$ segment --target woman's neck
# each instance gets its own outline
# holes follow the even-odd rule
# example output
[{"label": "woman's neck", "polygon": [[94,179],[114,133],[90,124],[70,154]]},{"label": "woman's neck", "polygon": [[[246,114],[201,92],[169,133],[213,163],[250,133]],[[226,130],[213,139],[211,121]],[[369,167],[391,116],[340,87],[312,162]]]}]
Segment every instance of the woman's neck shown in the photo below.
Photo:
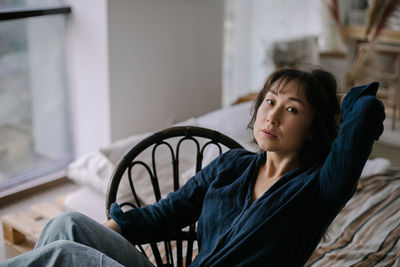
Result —
[{"label": "woman's neck", "polygon": [[257,175],[256,181],[254,185],[251,203],[253,202],[261,196],[276,182],[287,172],[296,168],[299,166],[297,158],[297,155],[281,157],[281,155],[274,152],[267,152],[267,155],[265,164],[261,165]]},{"label": "woman's neck", "polygon": [[268,152],[269,151],[265,152],[267,153],[265,165],[265,172],[266,178],[274,178],[276,179],[282,176],[286,173],[298,167],[299,167],[298,159],[297,154],[289,155],[282,155],[278,153],[274,152]]}]

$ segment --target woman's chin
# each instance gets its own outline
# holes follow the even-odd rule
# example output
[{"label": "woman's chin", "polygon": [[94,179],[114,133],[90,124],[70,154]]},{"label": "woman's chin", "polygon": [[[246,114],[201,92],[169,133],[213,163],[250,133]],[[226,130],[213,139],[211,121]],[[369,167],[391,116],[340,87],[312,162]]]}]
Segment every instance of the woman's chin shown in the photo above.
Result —
[{"label": "woman's chin", "polygon": [[272,152],[276,151],[276,149],[273,145],[269,144],[262,143],[261,145],[260,143],[258,144],[261,150],[265,151]]}]

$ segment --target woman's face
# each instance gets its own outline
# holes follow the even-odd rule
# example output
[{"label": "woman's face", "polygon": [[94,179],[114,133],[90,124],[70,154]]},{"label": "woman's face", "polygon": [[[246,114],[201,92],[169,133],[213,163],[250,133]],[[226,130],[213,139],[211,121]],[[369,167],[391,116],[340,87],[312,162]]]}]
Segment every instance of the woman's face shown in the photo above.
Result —
[{"label": "woman's face", "polygon": [[299,153],[306,139],[311,138],[311,127],[313,119],[313,111],[305,96],[304,91],[295,80],[286,84],[285,82],[281,83],[281,88],[277,88],[280,82],[275,82],[267,93],[257,112],[256,119],[253,130],[254,137],[261,149],[272,152],[287,153]]}]

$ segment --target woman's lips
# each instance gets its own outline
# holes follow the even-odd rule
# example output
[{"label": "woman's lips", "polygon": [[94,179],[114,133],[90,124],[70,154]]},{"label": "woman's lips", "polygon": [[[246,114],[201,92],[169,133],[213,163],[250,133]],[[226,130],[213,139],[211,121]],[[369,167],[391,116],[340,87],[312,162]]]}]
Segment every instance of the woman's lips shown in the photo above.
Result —
[{"label": "woman's lips", "polygon": [[272,138],[276,138],[277,136],[272,132],[268,130],[265,129],[261,131],[268,137]]}]

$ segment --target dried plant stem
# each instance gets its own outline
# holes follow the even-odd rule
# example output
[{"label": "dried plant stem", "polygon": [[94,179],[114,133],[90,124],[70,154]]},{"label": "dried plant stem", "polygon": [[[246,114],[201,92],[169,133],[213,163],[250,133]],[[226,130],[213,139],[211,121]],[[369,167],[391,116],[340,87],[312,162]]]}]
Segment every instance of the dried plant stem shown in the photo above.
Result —
[{"label": "dried plant stem", "polygon": [[396,10],[400,2],[400,0],[388,0],[386,5],[380,16],[380,17],[376,24],[375,31],[373,32],[371,40],[373,40],[377,38],[377,37],[387,25],[389,21],[389,19],[393,14]]},{"label": "dried plant stem", "polygon": [[372,0],[371,3],[371,5],[368,11],[367,21],[365,35],[365,36],[367,40],[370,33],[373,26],[377,24],[376,23],[380,16],[383,12],[388,0]]},{"label": "dried plant stem", "polygon": [[331,16],[335,22],[337,26],[340,37],[343,43],[346,44],[348,40],[347,36],[344,29],[343,24],[341,23],[339,11],[339,5],[338,0],[328,0],[330,1],[326,2],[328,10]]},{"label": "dried plant stem", "polygon": [[370,43],[365,43],[359,46],[353,66],[352,71],[347,74],[346,79],[346,88],[350,88],[354,86],[359,83],[367,82],[366,79],[370,79],[373,75],[375,66],[374,56],[375,58],[375,42]]}]

